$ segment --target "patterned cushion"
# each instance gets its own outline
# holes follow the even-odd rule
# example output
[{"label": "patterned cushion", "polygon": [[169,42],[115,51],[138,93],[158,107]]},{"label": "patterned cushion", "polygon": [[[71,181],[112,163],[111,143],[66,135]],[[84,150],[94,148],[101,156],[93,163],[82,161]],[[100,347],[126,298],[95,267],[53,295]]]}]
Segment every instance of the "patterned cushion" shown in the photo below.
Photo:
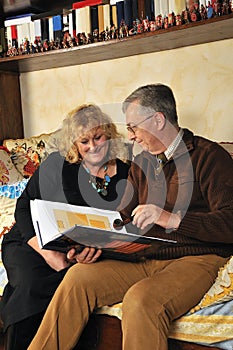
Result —
[{"label": "patterned cushion", "polygon": [[[5,269],[2,263],[1,252],[1,245],[4,234],[6,234],[11,228],[14,224],[15,220],[14,215],[17,198],[21,194],[25,187],[27,182],[27,180],[23,179],[22,184],[18,183],[14,187],[15,189],[17,185],[17,191],[13,192],[11,192],[9,198],[7,195],[1,196],[0,194],[0,295],[2,295],[3,291],[4,288],[7,282],[7,277]],[[5,186],[0,186],[3,187]]]},{"label": "patterned cushion", "polygon": [[16,198],[9,198],[2,196],[0,196],[0,209],[1,207],[0,214],[0,239],[2,239],[3,235],[7,232],[8,232],[15,220],[14,218],[14,214],[16,202]]},{"label": "patterned cushion", "polygon": [[29,138],[19,139],[10,139],[4,140],[3,144],[10,152],[11,158],[17,170],[21,173],[23,177],[27,178],[32,176],[32,175],[39,166],[42,161],[46,159],[49,154],[57,149],[56,141],[59,130],[49,134],[43,134]]},{"label": "patterned cushion", "polygon": [[233,300],[230,301],[217,304],[214,304],[199,310],[194,313],[188,313],[173,322],[169,331],[169,338],[171,338],[214,347],[216,349],[233,350]]},{"label": "patterned cushion", "polygon": [[47,156],[50,153],[57,150],[56,142],[59,132],[59,130],[51,134],[44,134],[26,139],[17,139],[15,140],[11,139],[3,141],[4,146],[0,148],[0,295],[2,295],[4,287],[7,282],[7,275],[1,259],[1,243],[4,234],[8,232],[14,223],[14,212],[17,198],[21,195],[26,186],[28,179],[24,179],[31,176],[39,165]]},{"label": "patterned cushion", "polygon": [[231,300],[233,300],[233,256],[232,256],[225,265],[224,267],[220,268],[219,272],[214,284],[211,287],[206,293],[202,299],[190,312],[194,312],[198,310],[208,306],[225,302]]},{"label": "patterned cushion", "polygon": [[11,159],[10,154],[3,148],[5,147],[0,147],[0,186],[5,185],[9,185],[16,182],[21,181],[23,177],[22,176],[17,170],[14,165]]},{"label": "patterned cushion", "polygon": [[28,180],[29,179],[23,179],[23,180],[10,185],[4,185],[0,186],[0,196],[2,196],[10,198],[18,198],[21,194],[25,188],[27,184]]}]

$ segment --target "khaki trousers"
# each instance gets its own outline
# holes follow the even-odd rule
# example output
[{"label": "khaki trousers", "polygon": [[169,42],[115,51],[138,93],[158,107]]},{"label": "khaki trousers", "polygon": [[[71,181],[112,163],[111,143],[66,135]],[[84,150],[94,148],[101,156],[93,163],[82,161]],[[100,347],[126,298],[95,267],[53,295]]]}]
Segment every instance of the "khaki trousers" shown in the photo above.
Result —
[{"label": "khaki trousers", "polygon": [[122,312],[123,350],[166,350],[169,326],[172,321],[184,314],[192,307],[196,305],[212,284],[220,267],[228,260],[215,255],[204,255],[202,256],[189,256],[171,260],[148,260],[137,263],[133,263],[114,260],[105,260],[90,264],[76,264],[69,269],[57,290],[49,306],[39,329],[28,350],[71,350],[77,342],[88,320],[89,316],[95,308],[123,301]]}]

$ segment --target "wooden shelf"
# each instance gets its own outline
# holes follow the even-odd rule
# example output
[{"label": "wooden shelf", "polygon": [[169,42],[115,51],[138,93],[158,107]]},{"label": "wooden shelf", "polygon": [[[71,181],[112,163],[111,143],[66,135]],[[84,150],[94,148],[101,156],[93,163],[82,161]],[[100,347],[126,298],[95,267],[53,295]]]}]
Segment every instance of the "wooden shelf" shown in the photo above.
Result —
[{"label": "wooden shelf", "polygon": [[4,58],[0,58],[0,71],[21,73],[82,64],[131,56],[141,54],[156,52],[212,42],[222,40],[233,38],[233,14],[232,14],[206,20],[173,27],[152,32],[140,34],[126,38],[113,40],[75,47],[71,49],[63,49],[51,51],[45,53],[41,53]]}]

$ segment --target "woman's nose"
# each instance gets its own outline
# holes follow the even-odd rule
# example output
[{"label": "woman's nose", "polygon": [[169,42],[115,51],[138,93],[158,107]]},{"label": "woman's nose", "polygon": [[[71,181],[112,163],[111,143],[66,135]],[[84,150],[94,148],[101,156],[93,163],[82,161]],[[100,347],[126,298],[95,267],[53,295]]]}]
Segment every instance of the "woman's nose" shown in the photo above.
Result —
[{"label": "woman's nose", "polygon": [[95,144],[95,140],[90,140],[89,143],[89,148],[92,149],[96,146]]},{"label": "woman's nose", "polygon": [[128,131],[128,139],[131,140],[135,140],[135,133]]}]

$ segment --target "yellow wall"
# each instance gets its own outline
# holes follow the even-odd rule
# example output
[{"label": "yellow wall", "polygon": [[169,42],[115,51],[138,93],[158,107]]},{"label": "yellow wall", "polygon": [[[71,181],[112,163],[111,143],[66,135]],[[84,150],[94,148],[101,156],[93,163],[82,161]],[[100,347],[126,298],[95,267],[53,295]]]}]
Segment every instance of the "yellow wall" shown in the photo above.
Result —
[{"label": "yellow wall", "polygon": [[233,39],[211,43],[154,53],[69,67],[52,69],[37,72],[23,73],[20,78],[25,132],[26,137],[52,131],[59,127],[66,113],[81,103],[92,102],[99,104],[105,111],[110,113],[122,128],[124,117],[121,112],[121,101],[136,88],[144,84],[160,82],[171,86],[176,98],[180,125],[192,129],[195,133],[217,141],[233,141],[233,119],[232,115],[233,107]]}]

